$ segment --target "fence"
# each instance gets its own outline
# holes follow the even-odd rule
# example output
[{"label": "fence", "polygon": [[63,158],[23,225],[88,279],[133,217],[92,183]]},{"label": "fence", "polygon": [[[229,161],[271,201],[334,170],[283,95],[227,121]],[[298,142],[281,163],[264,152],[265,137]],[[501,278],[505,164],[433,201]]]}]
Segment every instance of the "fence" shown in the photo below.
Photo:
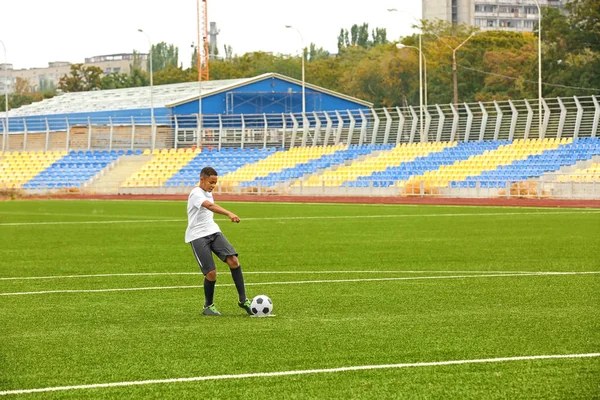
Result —
[{"label": "fence", "polygon": [[114,118],[73,117],[13,117],[1,119],[2,151],[92,150],[97,149],[115,150],[193,147],[277,147],[286,149],[297,146],[315,146],[339,144],[384,144],[436,141],[471,141],[530,138],[597,137],[600,118],[600,106],[596,96],[542,99],[543,113],[538,115],[538,100],[528,100],[436,105],[424,107],[422,120],[419,108],[414,106],[373,109],[342,110],[301,114],[215,115],[202,115],[201,122],[197,115],[160,115],[152,122],[149,117]]},{"label": "fence", "polygon": [[[255,187],[232,186],[225,184],[219,184],[215,190],[215,194],[236,194],[307,196],[331,196],[404,197],[485,198],[579,199],[583,200],[600,199],[600,182],[560,181],[561,174],[555,173],[548,173],[538,178],[533,178],[523,181],[470,182],[468,186],[462,187],[447,186],[443,187],[436,186],[436,182],[423,181],[413,186],[403,187],[380,185],[376,179],[368,181],[362,187],[355,187],[347,185],[334,187],[323,184],[319,186],[306,186],[301,180],[297,183],[283,182],[274,186],[262,186],[258,182]],[[188,194],[194,186],[184,186],[125,188],[113,189],[119,186],[119,182],[105,182],[101,185],[96,184],[91,187],[83,187],[79,190],[83,193],[138,194]],[[47,193],[47,189],[32,192],[33,193]]]}]

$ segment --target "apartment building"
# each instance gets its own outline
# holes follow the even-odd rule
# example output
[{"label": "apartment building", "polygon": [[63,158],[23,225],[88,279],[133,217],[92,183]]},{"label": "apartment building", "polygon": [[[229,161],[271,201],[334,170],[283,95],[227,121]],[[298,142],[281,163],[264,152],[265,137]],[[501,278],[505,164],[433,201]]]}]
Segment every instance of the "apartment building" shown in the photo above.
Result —
[{"label": "apartment building", "polygon": [[[64,75],[69,74],[72,63],[64,61],[48,62],[48,67],[43,68],[13,69],[12,64],[0,64],[0,72],[2,76],[0,79],[0,93],[4,91],[7,84],[9,92],[13,92],[18,77],[28,81],[32,91],[44,90],[57,87],[60,79]],[[135,53],[118,54],[104,55],[85,58],[84,66],[95,66],[101,68],[104,74],[117,73],[122,73],[129,74],[134,61],[134,56],[138,58],[141,70],[147,70],[146,66],[147,54]]]},{"label": "apartment building", "polygon": [[[429,20],[438,19],[458,24],[465,24],[477,27],[484,30],[532,31],[539,18],[539,11],[535,0],[422,0],[422,11],[423,19]],[[568,0],[538,0],[540,7],[550,6],[562,9]]]}]

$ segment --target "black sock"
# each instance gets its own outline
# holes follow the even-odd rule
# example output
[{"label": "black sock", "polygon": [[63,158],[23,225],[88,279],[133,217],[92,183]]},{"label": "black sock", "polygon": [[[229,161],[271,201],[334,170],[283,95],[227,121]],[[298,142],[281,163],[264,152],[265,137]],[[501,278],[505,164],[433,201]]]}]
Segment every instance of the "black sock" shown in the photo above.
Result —
[{"label": "black sock", "polygon": [[244,302],[246,299],[244,280],[241,268],[241,266],[237,267],[239,268],[231,268],[231,274],[237,290],[238,291],[239,299],[240,302]]},{"label": "black sock", "polygon": [[214,292],[216,281],[211,281],[205,278],[204,281],[205,304],[205,308],[213,304]]}]

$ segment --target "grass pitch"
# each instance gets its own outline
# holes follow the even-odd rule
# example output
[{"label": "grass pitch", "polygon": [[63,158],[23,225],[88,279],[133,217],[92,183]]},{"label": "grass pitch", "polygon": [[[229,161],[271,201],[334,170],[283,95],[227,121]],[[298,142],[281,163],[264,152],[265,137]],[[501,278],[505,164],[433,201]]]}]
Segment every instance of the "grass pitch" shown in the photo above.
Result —
[{"label": "grass pitch", "polygon": [[[600,256],[600,210],[522,208],[309,204],[219,203],[242,217],[240,225],[216,216],[224,233],[239,252],[249,295],[266,294],[273,298],[276,318],[250,318],[237,306],[235,290],[227,266],[219,261],[215,301],[223,317],[202,317],[202,278],[189,247],[182,242],[186,225],[185,202],[83,201],[0,201],[0,394],[16,398],[40,399],[201,398],[255,399],[510,398],[594,398],[600,395]],[[565,358],[538,358],[555,354]]]}]

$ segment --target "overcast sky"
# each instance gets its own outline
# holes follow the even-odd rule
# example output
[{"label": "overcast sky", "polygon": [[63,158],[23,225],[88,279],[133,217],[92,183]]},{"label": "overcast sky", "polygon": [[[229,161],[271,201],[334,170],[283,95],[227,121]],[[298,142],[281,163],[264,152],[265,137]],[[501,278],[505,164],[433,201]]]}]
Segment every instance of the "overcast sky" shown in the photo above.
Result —
[{"label": "overcast sky", "polygon": [[[86,57],[137,51],[148,52],[148,39],[137,29],[144,29],[153,43],[164,42],[179,47],[179,60],[185,68],[189,67],[193,44],[197,39],[197,0],[104,0],[97,2],[82,0],[0,0],[0,39],[6,46],[7,62],[16,69],[46,67],[50,61],[67,61],[73,63],[82,63]],[[292,25],[301,32],[306,47],[312,42],[333,53],[337,53],[337,37],[341,28],[349,29],[354,24],[368,23],[370,31],[377,27],[386,28],[389,41],[413,33],[412,23],[421,17],[421,0],[370,0],[366,1],[346,0],[208,0],[208,22],[217,22],[219,54],[223,54],[223,44],[230,45],[235,55],[253,51],[261,51],[285,54],[296,54],[301,47],[300,35],[292,29],[286,29],[284,25]],[[400,12],[388,12],[387,8],[395,8]],[[4,62],[3,53],[0,53],[0,63]]]}]

